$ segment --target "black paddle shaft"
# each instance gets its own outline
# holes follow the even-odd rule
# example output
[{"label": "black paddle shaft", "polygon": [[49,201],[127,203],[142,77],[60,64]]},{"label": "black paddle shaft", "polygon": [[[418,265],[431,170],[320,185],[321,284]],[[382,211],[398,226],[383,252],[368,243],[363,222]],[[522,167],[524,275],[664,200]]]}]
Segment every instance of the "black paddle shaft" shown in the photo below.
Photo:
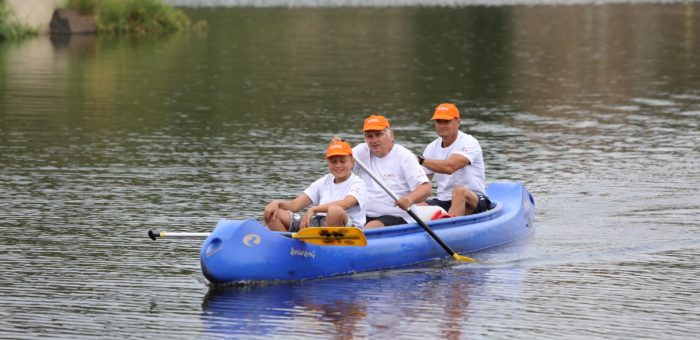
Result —
[{"label": "black paddle shaft", "polygon": [[[436,235],[430,227],[429,227],[409,208],[407,211],[412,218],[417,221],[426,232],[428,232],[431,237],[441,245],[444,250],[454,257],[455,252]],[[392,191],[378,178],[377,178],[367,166],[355,156],[353,156],[356,163],[390,196],[395,200],[393,201],[398,201],[399,197]]]},{"label": "black paddle shaft", "polygon": [[450,256],[454,256],[455,255],[455,251],[453,250],[437,236],[431,228],[427,226],[427,224],[414,213],[412,209],[407,210],[408,213],[431,237],[441,245],[444,250],[448,252]]}]

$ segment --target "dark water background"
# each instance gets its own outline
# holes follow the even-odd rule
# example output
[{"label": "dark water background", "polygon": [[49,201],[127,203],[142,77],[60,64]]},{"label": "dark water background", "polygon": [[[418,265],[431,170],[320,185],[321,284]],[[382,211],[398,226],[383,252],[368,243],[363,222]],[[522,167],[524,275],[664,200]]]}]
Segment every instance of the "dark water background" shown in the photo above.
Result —
[{"label": "dark water background", "polygon": [[[74,37],[70,39],[39,38],[0,45],[0,338],[92,337],[179,338],[223,337],[538,338],[691,338],[700,333],[700,169],[700,3],[622,4],[554,6],[323,8],[186,8],[192,19],[208,21],[208,32],[161,37]],[[220,218],[255,218],[270,199],[293,197],[326,171],[322,156],[327,140],[335,134],[359,143],[362,119],[372,113],[385,113],[396,130],[397,142],[418,151],[435,137],[429,118],[435,105],[449,100],[462,109],[462,129],[480,139],[487,161],[487,179],[524,181],[537,200],[536,234],[527,241],[473,255],[486,263],[465,265],[446,260],[411,268],[314,281],[222,289],[209,288],[199,269],[199,239],[150,241],[146,230],[210,231]]]}]

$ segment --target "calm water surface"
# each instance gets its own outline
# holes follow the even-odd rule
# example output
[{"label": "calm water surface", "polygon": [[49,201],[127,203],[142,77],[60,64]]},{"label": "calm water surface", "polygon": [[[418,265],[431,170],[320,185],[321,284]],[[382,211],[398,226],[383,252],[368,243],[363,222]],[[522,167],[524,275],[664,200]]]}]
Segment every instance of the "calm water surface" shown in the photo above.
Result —
[{"label": "calm water surface", "polygon": [[[700,58],[700,3],[553,6],[325,8],[282,8],[198,7],[185,9],[194,20],[207,20],[209,32],[160,37],[38,38],[15,44],[0,43],[0,287],[0,338],[92,337],[179,338],[257,337],[384,338],[690,338],[700,333]],[[293,283],[239,287],[210,287],[198,269],[199,239],[153,241],[146,237],[147,230],[210,231],[219,219],[259,217],[263,205],[271,199],[293,197],[326,171],[322,156],[327,140],[335,134],[359,143],[362,119],[371,113],[385,113],[395,128],[398,142],[417,152],[435,137],[429,117],[435,104],[454,101],[463,111],[462,129],[480,139],[487,161],[487,179],[524,181],[537,200],[536,235],[519,243],[473,255],[484,264],[461,264],[446,260],[412,268]]]}]

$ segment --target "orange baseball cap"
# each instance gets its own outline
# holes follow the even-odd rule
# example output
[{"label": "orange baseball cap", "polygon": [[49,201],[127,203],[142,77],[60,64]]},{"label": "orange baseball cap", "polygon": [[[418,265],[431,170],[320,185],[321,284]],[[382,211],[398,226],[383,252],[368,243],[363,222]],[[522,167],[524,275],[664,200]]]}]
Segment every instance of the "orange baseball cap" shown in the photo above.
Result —
[{"label": "orange baseball cap", "polygon": [[341,155],[343,156],[348,155],[352,155],[352,149],[348,143],[343,141],[335,141],[337,142],[332,142],[328,147],[327,149],[325,159],[329,158],[333,156]]},{"label": "orange baseball cap", "polygon": [[460,119],[460,114],[456,106],[448,103],[444,103],[437,106],[431,119],[432,120],[445,120]]},{"label": "orange baseball cap", "polygon": [[390,124],[386,118],[380,115],[372,115],[366,119],[365,118],[364,124],[363,131],[370,131],[368,130],[376,131],[383,130],[386,128],[390,128]]}]

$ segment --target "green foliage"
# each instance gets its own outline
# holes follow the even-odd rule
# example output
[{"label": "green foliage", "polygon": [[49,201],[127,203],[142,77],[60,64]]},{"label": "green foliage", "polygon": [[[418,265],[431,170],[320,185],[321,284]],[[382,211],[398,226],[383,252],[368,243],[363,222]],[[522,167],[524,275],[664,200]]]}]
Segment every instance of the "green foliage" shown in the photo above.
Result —
[{"label": "green foliage", "polygon": [[30,28],[22,25],[12,20],[12,14],[6,5],[4,0],[0,0],[0,41],[10,40],[9,41],[15,40],[19,40],[27,37],[36,35],[37,34],[36,30]]},{"label": "green foliage", "polygon": [[95,14],[97,9],[97,0],[68,0],[67,6],[65,7],[76,10],[82,14]]},{"label": "green foliage", "polygon": [[96,21],[99,32],[125,33],[129,32],[140,33],[163,32],[167,33],[179,31],[189,27],[190,22],[186,15],[180,10],[164,4],[159,0],[69,0],[67,8],[74,9],[84,13],[92,13],[96,15]]}]

